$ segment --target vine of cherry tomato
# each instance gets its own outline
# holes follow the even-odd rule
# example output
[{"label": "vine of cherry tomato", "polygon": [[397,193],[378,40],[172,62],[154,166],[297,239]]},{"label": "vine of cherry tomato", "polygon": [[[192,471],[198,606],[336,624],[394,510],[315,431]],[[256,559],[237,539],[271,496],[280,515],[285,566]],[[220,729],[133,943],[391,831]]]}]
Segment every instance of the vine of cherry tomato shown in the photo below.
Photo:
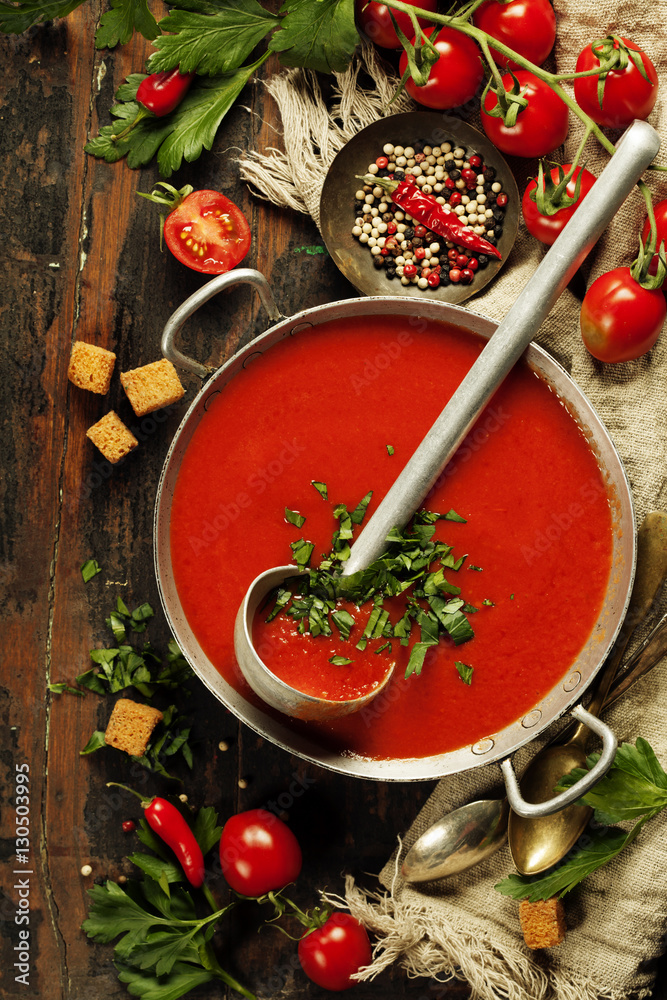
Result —
[{"label": "vine of cherry tomato", "polygon": [[[568,111],[566,106],[546,83],[527,70],[518,70],[513,74],[520,87],[520,94],[528,100],[528,106],[519,111],[515,126],[507,127],[501,118],[489,114],[498,104],[497,95],[490,90],[485,97],[481,115],[484,131],[497,148],[507,154],[522,157],[541,157],[553,151],[565,141],[569,127]],[[503,76],[503,86],[507,92],[511,92],[514,81],[511,73]]]},{"label": "vine of cherry tomato", "polygon": [[361,923],[349,913],[336,911],[332,914],[321,927],[308,932],[300,939],[298,947],[298,957],[304,972],[313,982],[325,989],[332,991],[343,991],[355,985],[356,981],[352,977],[361,967],[371,963],[371,947],[367,932]]},{"label": "vine of cherry tomato", "polygon": [[[371,41],[381,48],[396,49],[401,48],[401,42],[396,33],[392,19],[392,14],[404,35],[411,37],[413,33],[413,27],[409,15],[405,12],[394,10],[390,13],[390,9],[386,4],[371,2],[367,0],[355,0],[355,9],[357,21],[361,28]],[[405,0],[417,9],[433,12],[437,11],[437,0]],[[427,27],[432,23],[420,17],[419,22],[422,27]]]},{"label": "vine of cherry tomato", "polygon": [[642,287],[632,276],[630,267],[619,267],[599,276],[587,291],[582,304],[580,316],[580,329],[585,346],[594,357],[604,362],[617,363],[637,359],[649,351],[657,340],[667,315],[667,303],[661,290],[650,290]]},{"label": "vine of cherry tomato", "polygon": [[[486,0],[473,14],[473,24],[538,66],[545,61],[552,49],[556,38],[556,16],[549,0],[512,0],[502,3],[497,0]],[[517,63],[491,47],[491,54],[499,66],[517,69]]]},{"label": "vine of cherry tomato", "polygon": [[[531,234],[540,241],[549,245],[553,243],[573,214],[576,209],[595,183],[596,177],[588,170],[576,167],[571,178],[566,185],[565,192],[571,199],[575,194],[577,180],[581,174],[579,197],[573,205],[559,209],[555,214],[551,215],[541,213],[535,201],[531,196],[537,188],[538,182],[536,177],[530,180],[527,186],[522,199],[522,212],[526,226]],[[553,167],[549,173],[554,184],[558,184],[561,176],[558,167]],[[571,163],[566,163],[561,166],[564,172],[563,177],[571,168]],[[544,180],[541,187],[544,189]]]},{"label": "vine of cherry tomato", "polygon": [[224,825],[219,846],[222,871],[230,887],[242,895],[257,897],[283,888],[298,878],[302,865],[302,853],[296,837],[289,827],[274,814],[265,809],[254,809],[231,816]]},{"label": "vine of cherry tomato", "polygon": [[[635,118],[646,119],[654,107],[658,92],[658,77],[653,63],[640,47],[630,40],[622,38],[627,48],[639,53],[648,79],[644,77],[631,58],[623,71],[611,70],[605,77],[602,107],[598,98],[598,76],[578,78],[574,80],[574,95],[578,105],[598,124],[615,128],[624,128],[630,125]],[[590,45],[583,49],[577,60],[576,71],[580,72],[599,68],[600,62]],[[618,49],[618,40],[614,45]]]},{"label": "vine of cherry tomato", "polygon": [[[431,68],[429,78],[425,86],[418,86],[410,76],[407,80],[405,86],[408,93],[420,104],[438,110],[445,110],[461,106],[474,98],[484,77],[484,70],[479,48],[472,39],[453,28],[443,27],[434,40],[435,47],[439,54],[439,58]],[[403,51],[399,63],[399,71],[402,77],[408,67],[407,53]]]},{"label": "vine of cherry tomato", "polygon": [[[660,249],[661,243],[665,242],[665,247],[667,247],[667,200],[663,200],[654,206],[654,213],[657,231],[656,250]],[[650,232],[650,222],[647,216],[642,233],[642,240],[646,245]],[[655,254],[649,268],[649,273],[654,276],[657,272],[658,258]],[[667,292],[667,275],[662,286],[663,292]]]}]

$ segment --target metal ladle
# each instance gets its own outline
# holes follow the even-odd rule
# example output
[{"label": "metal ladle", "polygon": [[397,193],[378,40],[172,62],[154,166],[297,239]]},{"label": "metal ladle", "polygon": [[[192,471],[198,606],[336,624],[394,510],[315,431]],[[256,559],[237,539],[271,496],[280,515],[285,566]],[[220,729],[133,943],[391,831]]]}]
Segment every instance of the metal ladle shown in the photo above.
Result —
[{"label": "metal ladle", "polygon": [[[412,884],[451,876],[467,870],[496,852],[507,839],[509,811],[508,801],[505,797],[500,799],[480,799],[454,809],[427,829],[409,850],[402,864],[401,872],[404,879]],[[648,608],[637,601],[636,597],[659,591],[667,574],[667,513],[656,512],[647,516],[640,529],[638,540],[637,574],[627,622],[630,627],[637,626]],[[605,695],[600,711],[609,707],[667,654],[667,615],[663,615],[631,659],[623,673],[614,679]],[[552,850],[550,864],[555,864],[570,848],[581,832],[581,820],[586,826],[590,813],[571,805],[559,813],[537,820],[528,821],[527,826],[551,823],[577,822],[576,832]],[[619,651],[618,644],[608,659],[601,676],[615,675],[618,663],[626,647],[625,634]],[[574,723],[553,739],[565,739],[572,728],[579,729],[581,725]],[[550,744],[535,756],[535,762],[553,748]],[[567,767],[549,787],[550,792]],[[520,820],[513,812],[512,821]]]},{"label": "metal ladle", "polygon": [[[570,280],[657,152],[661,143],[658,134],[647,122],[635,121],[619,140],[616,151],[588,195],[545,256],[427,434],[354,543],[341,575],[348,576],[367,567],[384,552],[390,529],[404,526],[423,500],[497,388],[516,363]],[[358,710],[369,698],[337,701],[310,696],[286,684],[267,667],[254,648],[252,637],[253,616],[271,590],[285,577],[299,573],[297,566],[285,566],[259,575],[251,584],[237,615],[234,634],[236,658],[246,681],[264,701],[285,714],[303,719],[331,718]],[[370,694],[377,694],[382,684]]]}]

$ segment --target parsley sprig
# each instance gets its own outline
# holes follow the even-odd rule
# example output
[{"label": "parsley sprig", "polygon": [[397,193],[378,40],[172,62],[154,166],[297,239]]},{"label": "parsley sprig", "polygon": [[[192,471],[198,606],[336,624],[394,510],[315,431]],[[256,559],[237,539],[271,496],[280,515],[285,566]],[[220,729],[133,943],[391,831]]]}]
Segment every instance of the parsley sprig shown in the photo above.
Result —
[{"label": "parsley sprig", "polygon": [[[213,949],[212,938],[219,920],[236,905],[236,899],[220,909],[206,885],[202,893],[195,895],[183,886],[185,879],[183,871],[169,856],[164,846],[142,818],[137,836],[150,853],[136,852],[129,858],[142,873],[142,878],[129,880],[122,886],[111,880],[90,889],[91,905],[88,916],[82,926],[89,938],[100,943],[116,942],[114,950],[114,964],[131,994],[147,1000],[176,1000],[197,986],[219,980],[249,1000],[255,1000],[254,995],[221,967]],[[211,807],[201,808],[194,819],[174,800],[190,824],[204,856],[218,843],[221,831],[216,811]],[[200,895],[205,898],[211,912],[201,917]]]},{"label": "parsley sprig", "polygon": [[[465,519],[453,510],[441,514],[425,510],[418,511],[405,529],[394,528],[387,537],[386,551],[366,569],[346,577],[340,575],[341,567],[349,557],[355,530],[363,521],[372,497],[370,490],[352,511],[343,502],[333,506],[333,516],[339,524],[332,537],[332,547],[316,568],[309,565],[315,544],[303,538],[291,544],[294,561],[307,573],[289,580],[273,593],[273,605],[266,617],[268,623],[281,614],[296,619],[298,632],[316,636],[339,635],[342,641],[348,641],[356,622],[354,615],[337,604],[342,598],[359,606],[373,604],[367,622],[355,645],[362,652],[370,642],[378,641],[376,652],[390,647],[393,641],[408,647],[414,629],[419,628],[419,638],[412,646],[405,674],[406,678],[421,673],[429,648],[438,644],[443,636],[448,636],[457,646],[474,638],[474,632],[468,616],[479,610],[461,597],[461,587],[451,582],[447,574],[461,570],[467,556],[454,557],[452,546],[436,538],[436,523],[441,520],[465,523]],[[406,595],[405,610],[398,621],[392,622],[385,602],[400,595]],[[467,665],[464,671],[457,667],[464,683],[471,684],[473,668]],[[325,483],[312,483],[324,499],[329,499]],[[333,657],[332,662],[351,662],[349,657]],[[305,520],[301,514],[297,527],[302,527]]]},{"label": "parsley sprig", "polygon": [[[544,875],[532,877],[513,874],[494,886],[499,892],[518,900],[527,899],[532,902],[564,896],[589,875],[615,858],[636,839],[645,823],[667,807],[667,774],[659,762],[650,744],[639,736],[635,744],[625,743],[618,748],[612,767],[602,779],[576,803],[594,808],[593,821],[582,846],[571,853],[564,861]],[[596,752],[587,758],[586,768],[575,769],[563,778],[554,791],[560,792],[572,786],[592,768],[600,757]],[[629,832],[611,825],[629,820],[634,822]]]}]

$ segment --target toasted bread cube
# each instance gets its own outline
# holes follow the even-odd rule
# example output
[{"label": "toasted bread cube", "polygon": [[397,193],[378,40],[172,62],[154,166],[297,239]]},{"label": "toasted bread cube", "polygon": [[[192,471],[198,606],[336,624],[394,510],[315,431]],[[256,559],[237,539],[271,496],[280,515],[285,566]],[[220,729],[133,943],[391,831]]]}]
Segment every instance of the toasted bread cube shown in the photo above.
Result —
[{"label": "toasted bread cube", "polygon": [[543,901],[530,902],[526,899],[521,902],[519,913],[521,926],[527,948],[535,949],[549,948],[560,945],[564,940],[566,932],[565,914],[562,902],[559,898],[553,897]]},{"label": "toasted bread cube", "polygon": [[177,402],[181,399],[185,391],[171,362],[166,359],[158,361],[124,373],[120,375],[121,382],[136,415],[142,416]]},{"label": "toasted bread cube", "polygon": [[88,428],[86,435],[100,451],[111,464],[115,464],[138,445],[138,440],[119,418],[115,411],[111,410],[95,424]]},{"label": "toasted bread cube", "polygon": [[135,702],[129,699],[120,698],[114,706],[105,733],[105,742],[110,745],[127,753],[132,756],[142,756],[145,752],[151,735],[158,722],[162,720],[164,714],[151,706]]},{"label": "toasted bread cube", "polygon": [[81,341],[76,341],[73,345],[68,370],[68,377],[71,382],[78,387],[92,392],[104,395],[108,392],[116,359],[116,355],[112,352],[92,344]]}]

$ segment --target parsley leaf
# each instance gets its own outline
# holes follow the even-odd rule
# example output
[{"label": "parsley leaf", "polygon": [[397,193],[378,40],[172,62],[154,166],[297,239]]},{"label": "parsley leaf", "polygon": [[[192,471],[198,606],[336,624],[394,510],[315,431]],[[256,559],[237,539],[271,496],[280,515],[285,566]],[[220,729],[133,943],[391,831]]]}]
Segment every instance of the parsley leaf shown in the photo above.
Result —
[{"label": "parsley leaf", "polygon": [[467,685],[471,685],[474,668],[460,661],[455,661],[455,665],[461,678]]},{"label": "parsley leaf", "polygon": [[101,128],[99,134],[87,143],[83,150],[112,164],[126,156],[129,168],[145,167],[155,156],[161,176],[168,177],[181,166],[184,159],[189,162],[198,158],[203,149],[210,149],[221,121],[230,109],[250,78],[267,56],[263,56],[255,63],[241,67],[229,75],[206,78],[198,77],[177,109],[168,116],[143,118],[122,138],[117,137],[136,121],[141,109],[134,97],[145,74],[132,74],[115,96],[121,102],[111,107],[111,114],[118,120]]},{"label": "parsley leaf", "polygon": [[[618,748],[612,766],[605,776],[577,802],[581,805],[587,805],[595,810],[595,822],[603,825],[589,827],[582,847],[568,856],[566,860],[540,877],[512,875],[494,886],[501,893],[516,899],[528,899],[532,902],[566,894],[588,875],[615,858],[623,849],[634,841],[645,823],[667,806],[667,774],[659,763],[653,750],[646,740],[638,738],[635,745],[624,743]],[[586,773],[583,769],[575,769],[559,781],[555,791],[560,792],[570,787]],[[637,819],[629,833],[606,824],[628,819]],[[589,770],[600,757],[597,753],[586,759]]]},{"label": "parsley leaf", "polygon": [[149,40],[156,39],[160,34],[160,29],[145,0],[111,0],[111,7],[100,17],[100,23],[95,36],[95,47],[99,49],[106,48],[113,48],[117,45],[127,43],[132,37],[135,29]]},{"label": "parsley leaf", "polygon": [[88,582],[95,576],[101,572],[101,568],[96,559],[89,559],[84,562],[81,567],[81,572],[84,584]]},{"label": "parsley leaf", "polygon": [[186,10],[173,10],[160,23],[160,28],[165,33],[155,41],[156,52],[152,53],[147,65],[150,72],[164,71],[179,67],[182,72],[196,72],[201,75],[215,76],[234,72],[251,54],[263,37],[280,23],[279,19],[266,10],[255,0],[228,0],[223,4],[208,6],[217,6],[215,12],[192,12],[187,2],[175,4]]},{"label": "parsley leaf", "polygon": [[286,0],[279,12],[284,15],[279,30],[274,33],[269,44],[270,50],[279,53],[281,62],[287,66],[308,68],[325,73],[343,72],[348,66],[359,40],[354,17],[354,0],[319,0],[315,3],[310,0]]},{"label": "parsley leaf", "polygon": [[34,24],[59,18],[65,17],[80,6],[86,0],[23,0],[16,4],[7,2],[7,0],[0,0],[0,31],[6,33],[21,34]]},{"label": "parsley leaf", "polygon": [[[626,742],[617,749],[612,769],[580,800],[594,809],[596,820],[604,825],[631,820],[643,815],[654,816],[667,805],[667,777],[648,742],[640,737],[634,746]],[[574,785],[588,771],[580,768],[572,771],[561,780],[556,790],[561,791]],[[588,770],[593,767],[600,755],[596,753],[588,757],[586,763]]]},{"label": "parsley leaf", "polygon": [[306,517],[300,514],[285,507],[285,520],[299,528],[301,528],[306,521]]}]

